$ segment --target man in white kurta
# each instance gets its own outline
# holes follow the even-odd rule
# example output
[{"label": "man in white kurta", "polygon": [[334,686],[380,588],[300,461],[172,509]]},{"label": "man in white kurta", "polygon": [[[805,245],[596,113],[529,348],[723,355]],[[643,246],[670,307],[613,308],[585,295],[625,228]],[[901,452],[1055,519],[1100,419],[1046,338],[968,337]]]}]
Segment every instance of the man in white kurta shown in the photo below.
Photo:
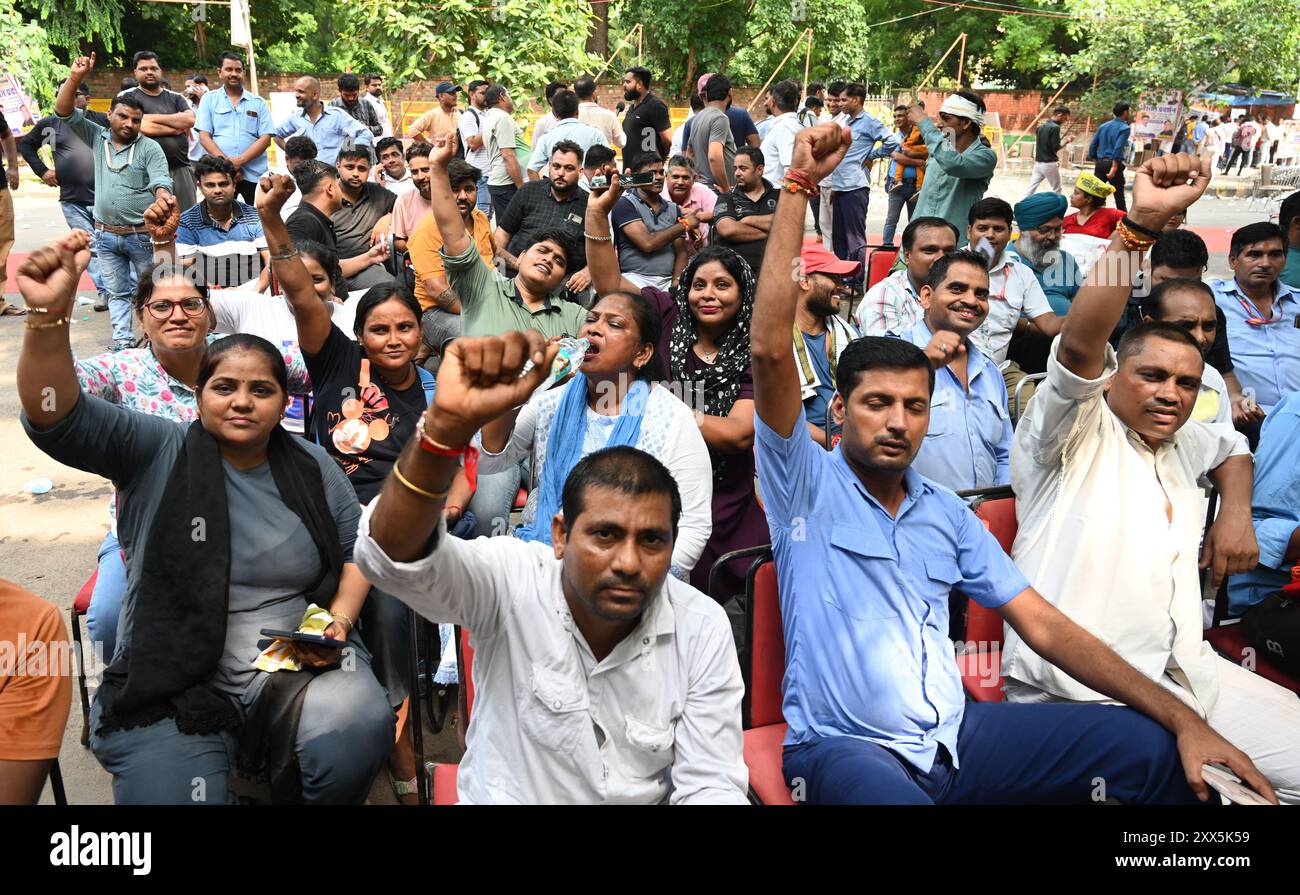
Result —
[{"label": "man in white kurta", "polygon": [[[1253,567],[1258,553],[1249,524],[1251,458],[1244,438],[1237,433],[1188,420],[1198,396],[1203,362],[1196,341],[1174,325],[1148,322],[1126,334],[1118,356],[1105,340],[1124,308],[1126,283],[1103,289],[1092,278],[1078,296],[1049,358],[1048,372],[1015,432],[1011,461],[1019,527],[1012,554],[1017,564],[1043,596],[1149,677],[1161,683],[1206,718],[1211,727],[1247,753],[1285,801],[1300,801],[1300,700],[1286,690],[1218,656],[1202,638],[1198,555],[1204,516],[1199,478],[1207,475],[1222,492],[1222,510],[1206,538],[1204,563],[1214,563],[1216,578]],[[1009,701],[1108,701],[1032,652],[1010,628],[1002,652]],[[1136,200],[1131,216],[1142,215],[1141,225],[1159,232],[1162,216]],[[1117,233],[1108,252],[1126,255],[1135,272],[1141,253],[1127,250]]]}]

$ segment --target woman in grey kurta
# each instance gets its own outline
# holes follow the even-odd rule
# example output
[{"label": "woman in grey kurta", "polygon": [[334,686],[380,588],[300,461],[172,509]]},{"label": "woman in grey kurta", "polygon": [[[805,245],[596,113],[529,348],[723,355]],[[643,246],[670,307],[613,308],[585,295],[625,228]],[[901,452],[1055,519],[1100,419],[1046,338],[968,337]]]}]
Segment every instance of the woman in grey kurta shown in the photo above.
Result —
[{"label": "woman in grey kurta", "polygon": [[[223,648],[206,684],[245,717],[271,677],[252,664],[268,640],[258,633],[263,628],[295,629],[307,605],[304,595],[322,578],[322,557],[303,520],[280,493],[267,449],[287,397],[283,363],[276,348],[255,336],[233,336],[214,344],[201,370],[197,394],[201,427],[215,440],[220,456],[229,523],[228,597]],[[57,461],[111,478],[119,493],[119,535],[128,557],[128,582],[121,623],[119,656],[129,662],[146,570],[147,546],[174,467],[187,449],[187,428],[174,422],[132,412],[80,392],[69,354],[50,351],[45,343],[62,337],[75,283],[88,258],[86,236],[76,231],[30,257],[19,273],[19,285],[30,307],[39,308],[25,334],[18,371],[24,427],[35,444]],[[306,687],[294,749],[305,802],[361,802],[392,745],[395,720],[384,693],[369,668],[369,653],[350,627],[368,588],[350,558],[360,512],[350,484],[324,450],[300,439],[277,435],[317,467],[343,561],[331,607],[336,620],[327,633],[350,642],[342,667],[318,673]],[[226,779],[234,760],[236,739],[228,729],[202,734],[182,733],[174,718],[104,731],[102,688],[92,711],[92,750],[113,777],[117,803],[222,803],[227,801]],[[159,281],[154,296],[170,299],[193,287],[180,278]],[[308,664],[328,664],[333,657],[308,656]]]}]

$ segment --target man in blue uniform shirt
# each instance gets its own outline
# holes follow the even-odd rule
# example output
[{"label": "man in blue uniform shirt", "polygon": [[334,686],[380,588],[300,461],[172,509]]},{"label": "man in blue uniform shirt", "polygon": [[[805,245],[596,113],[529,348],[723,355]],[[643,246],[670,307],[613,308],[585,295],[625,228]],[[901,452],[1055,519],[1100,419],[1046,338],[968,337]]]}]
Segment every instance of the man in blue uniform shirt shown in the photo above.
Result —
[{"label": "man in blue uniform shirt", "polygon": [[[788,724],[783,770],[788,783],[800,782],[810,803],[960,803],[1089,801],[1097,776],[1105,779],[1107,795],[1125,802],[1186,802],[1208,796],[1201,765],[1222,762],[1271,799],[1273,792],[1246,756],[1211,730],[1190,708],[1127,664],[1038,595],[962,501],[908,468],[929,424],[934,371],[922,350],[899,339],[865,338],[852,343],[841,358],[832,413],[843,422],[843,440],[832,453],[820,449],[806,436],[792,341],[797,285],[788,275],[802,239],[807,196],[787,191],[778,200],[754,314],[766,323],[751,334],[755,388],[755,452],[778,574],[787,657],[782,708]],[[965,704],[948,637],[948,600],[954,588],[1000,613],[1034,649],[1083,682],[1132,706]],[[852,134],[835,125],[823,125],[798,134],[791,164],[817,182],[841,160]]]}]

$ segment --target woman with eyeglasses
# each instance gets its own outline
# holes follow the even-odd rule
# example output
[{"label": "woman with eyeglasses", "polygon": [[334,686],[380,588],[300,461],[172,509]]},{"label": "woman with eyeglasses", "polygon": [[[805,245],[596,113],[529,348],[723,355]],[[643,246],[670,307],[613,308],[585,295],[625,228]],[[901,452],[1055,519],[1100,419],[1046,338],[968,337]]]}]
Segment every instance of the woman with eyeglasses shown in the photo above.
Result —
[{"label": "woman with eyeglasses", "polygon": [[[360,511],[346,477],[323,450],[280,427],[290,390],[280,351],[260,337],[239,334],[208,346],[187,386],[195,420],[187,425],[128,410],[83,391],[67,346],[76,283],[89,261],[89,235],[76,230],[28,257],[16,275],[30,313],[17,368],[24,430],[37,446],[56,461],[110,478],[119,492],[119,525],[128,571],[119,645],[96,694],[91,716],[91,749],[112,778],[118,804],[220,804],[231,801],[228,781],[234,769],[269,779],[272,802],[361,803],[391,746],[395,722],[364,645],[352,629],[370,588],[350,559]],[[152,291],[142,304],[164,335],[180,339],[207,310],[201,292],[165,267],[143,280]],[[296,630],[311,603],[329,611],[324,635],[346,645],[296,648],[302,669],[269,670],[255,663],[271,641],[261,629]]]}]

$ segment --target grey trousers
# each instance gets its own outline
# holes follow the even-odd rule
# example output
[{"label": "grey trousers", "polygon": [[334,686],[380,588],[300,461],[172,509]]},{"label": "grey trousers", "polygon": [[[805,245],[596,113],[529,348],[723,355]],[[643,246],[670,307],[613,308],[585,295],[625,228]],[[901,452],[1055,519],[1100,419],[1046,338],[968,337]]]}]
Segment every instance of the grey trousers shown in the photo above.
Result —
[{"label": "grey trousers", "polygon": [[[362,650],[352,651],[357,660],[351,670],[340,668],[319,675],[307,686],[296,742],[296,753],[301,772],[304,802],[320,804],[363,804],[372,781],[392,750],[395,736],[395,716],[382,689],[361,654]],[[174,721],[169,719],[150,725],[91,737],[91,750],[104,768],[112,775],[115,804],[226,804],[231,801],[226,782],[237,755],[237,739],[230,734],[190,735],[180,733]],[[91,715],[91,730],[99,728],[100,701],[96,698]]]},{"label": "grey trousers", "polygon": [[1032,195],[1038,187],[1039,183],[1045,180],[1054,192],[1061,193],[1059,162],[1036,162],[1033,168],[1026,196]]},{"label": "grey trousers", "polygon": [[182,213],[198,202],[196,178],[191,164],[170,169],[169,173],[173,181],[173,194]]}]

